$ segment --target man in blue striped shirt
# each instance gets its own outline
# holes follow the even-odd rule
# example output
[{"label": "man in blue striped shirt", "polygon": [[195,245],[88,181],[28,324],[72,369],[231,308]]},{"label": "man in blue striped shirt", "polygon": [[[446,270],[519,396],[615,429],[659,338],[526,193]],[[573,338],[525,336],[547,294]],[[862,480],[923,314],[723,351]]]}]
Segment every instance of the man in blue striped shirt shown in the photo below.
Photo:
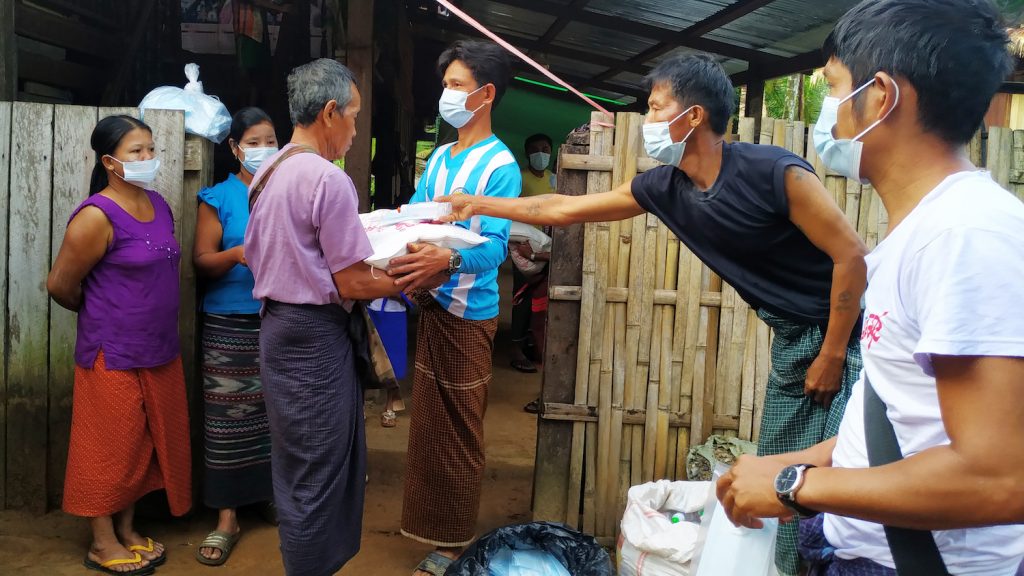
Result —
[{"label": "man in blue striped shirt", "polygon": [[[499,308],[497,269],[506,257],[510,222],[505,219],[483,216],[457,223],[487,238],[485,243],[462,252],[429,245],[411,245],[409,255],[392,260],[390,274],[402,277],[395,282],[415,298],[421,307],[416,349],[412,407],[401,532],[409,538],[437,547],[417,568],[418,575],[440,575],[474,538],[484,467],[483,419],[492,371],[491,358]],[[504,92],[511,74],[509,58],[499,46],[488,42],[458,41],[442,54],[437,65],[445,87],[438,106],[443,119],[458,129],[458,141],[438,147],[429,159],[411,203],[431,201],[436,197],[458,194],[512,198],[520,195],[523,180],[513,154],[491,131],[491,114]],[[422,291],[439,273],[450,276],[437,290]]]}]

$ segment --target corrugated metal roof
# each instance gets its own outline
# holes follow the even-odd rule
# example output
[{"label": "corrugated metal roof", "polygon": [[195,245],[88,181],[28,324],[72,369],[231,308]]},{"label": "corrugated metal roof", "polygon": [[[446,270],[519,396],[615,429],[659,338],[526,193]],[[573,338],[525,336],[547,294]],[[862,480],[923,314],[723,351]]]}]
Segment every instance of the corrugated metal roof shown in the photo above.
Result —
[{"label": "corrugated metal roof", "polygon": [[692,0],[688,1],[670,0],[592,0],[585,5],[586,10],[615,16],[672,30],[681,30],[716,13],[731,4],[731,0]]},{"label": "corrugated metal roof", "polygon": [[552,45],[592,51],[605,56],[610,56],[621,59],[627,59],[649,48],[657,43],[653,40],[609,29],[571,21],[554,40]]},{"label": "corrugated metal roof", "polygon": [[[519,38],[520,47],[531,53],[540,53],[553,71],[577,78],[586,77],[592,84],[579,86],[612,97],[628,94],[642,96],[643,71],[667,58],[696,52],[693,46],[726,53],[718,58],[729,75],[748,71],[750,59],[759,61],[759,69],[779,74],[791,73],[814,65],[816,60],[811,53],[817,49],[842,14],[859,0],[765,0],[761,6],[749,12],[743,9],[742,0],[590,0],[572,11],[565,9],[571,0],[461,0],[461,8],[499,35]],[[676,34],[696,24],[711,30],[696,38],[680,38]],[[642,63],[626,62],[653,48],[654,56]],[[554,24],[556,32],[547,44],[542,40]],[[473,33],[464,26],[453,31]],[[622,85],[622,94],[612,93]]]}]

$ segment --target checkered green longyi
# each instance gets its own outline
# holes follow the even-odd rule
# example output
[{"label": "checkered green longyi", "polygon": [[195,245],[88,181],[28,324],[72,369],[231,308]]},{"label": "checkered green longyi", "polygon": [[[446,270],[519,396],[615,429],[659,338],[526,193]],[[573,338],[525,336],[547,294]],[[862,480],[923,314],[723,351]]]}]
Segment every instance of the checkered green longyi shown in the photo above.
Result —
[{"label": "checkered green longyi", "polygon": [[[824,339],[824,331],[820,326],[795,322],[759,309],[758,316],[772,328],[774,337],[771,347],[771,367],[766,390],[758,444],[758,455],[763,456],[803,450],[837,434],[852,387],[859,375],[862,363],[858,338],[852,338],[848,346],[841,388],[827,410],[804,394],[804,386],[807,370],[817,357]],[[780,576],[795,576],[800,568],[797,552],[797,524],[793,522],[779,526],[776,548],[776,565]]]}]

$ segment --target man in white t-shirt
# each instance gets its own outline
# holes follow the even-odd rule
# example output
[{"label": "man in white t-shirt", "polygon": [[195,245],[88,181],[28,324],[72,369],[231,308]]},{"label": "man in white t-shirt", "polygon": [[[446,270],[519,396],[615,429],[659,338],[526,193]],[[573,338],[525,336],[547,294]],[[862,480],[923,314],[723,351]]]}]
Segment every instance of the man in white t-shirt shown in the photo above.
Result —
[{"label": "man in white t-shirt", "polygon": [[[875,187],[889,215],[889,232],[869,257],[862,346],[864,369],[847,405],[838,436],[805,451],[762,458],[743,457],[718,483],[718,496],[730,518],[739,525],[759,527],[758,518],[824,514],[802,522],[801,531],[835,550],[823,573],[830,575],[895,575],[894,552],[922,562],[930,545],[894,544],[883,526],[921,530],[919,536],[932,539],[946,571],[955,575],[1011,576],[1024,558],[1024,356],[1024,205],[969,162],[963,148],[981,124],[993,95],[1010,70],[1006,33],[990,0],[866,0],[845,15],[826,42],[826,75],[832,88],[814,132],[814,145],[827,166],[851,178],[866,179]],[[882,401],[904,459],[870,468],[864,418],[868,385]],[[901,562],[901,575],[916,573]]]}]

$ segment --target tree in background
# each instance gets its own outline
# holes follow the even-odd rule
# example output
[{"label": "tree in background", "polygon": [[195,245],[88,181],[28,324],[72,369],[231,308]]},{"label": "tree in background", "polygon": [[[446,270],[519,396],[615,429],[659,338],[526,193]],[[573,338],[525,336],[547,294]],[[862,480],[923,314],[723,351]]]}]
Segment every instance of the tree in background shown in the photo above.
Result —
[{"label": "tree in background", "polygon": [[766,81],[764,97],[765,115],[772,118],[791,120],[801,120],[809,124],[816,121],[820,112],[822,103],[828,92],[828,85],[819,70],[810,75],[799,74]]}]

